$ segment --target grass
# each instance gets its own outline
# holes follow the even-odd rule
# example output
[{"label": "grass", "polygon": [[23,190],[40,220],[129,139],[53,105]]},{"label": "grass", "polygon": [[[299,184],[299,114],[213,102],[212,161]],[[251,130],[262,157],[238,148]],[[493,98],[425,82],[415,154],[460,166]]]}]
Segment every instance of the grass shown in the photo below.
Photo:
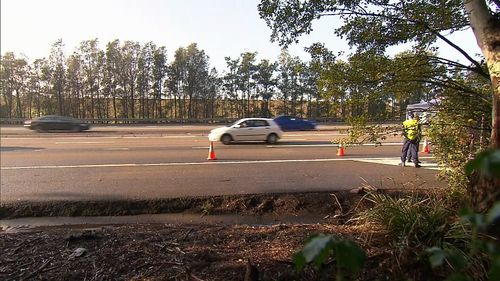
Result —
[{"label": "grass", "polygon": [[399,244],[409,247],[420,245],[432,246],[433,245],[440,245],[444,236],[449,227],[450,218],[454,212],[445,208],[446,204],[429,195],[424,195],[416,193],[399,197],[390,196],[385,194],[369,193],[365,199],[373,203],[373,207],[361,213],[359,218],[366,222],[378,224],[383,226],[394,241]]},{"label": "grass", "polygon": [[486,275],[486,270],[484,266],[484,256],[480,253],[473,253],[473,234],[471,225],[460,219],[458,212],[460,204],[455,196],[444,195],[437,193],[432,194],[412,193],[401,195],[390,195],[371,192],[364,198],[371,203],[372,207],[360,213],[355,220],[370,225],[375,225],[384,229],[389,240],[389,246],[392,250],[397,260],[397,268],[409,268],[408,264],[416,264],[420,267],[428,263],[428,249],[435,247],[443,249],[452,255],[447,257],[446,265],[436,271],[438,275],[455,270],[453,259],[464,261],[463,272],[473,280],[483,280]]}]

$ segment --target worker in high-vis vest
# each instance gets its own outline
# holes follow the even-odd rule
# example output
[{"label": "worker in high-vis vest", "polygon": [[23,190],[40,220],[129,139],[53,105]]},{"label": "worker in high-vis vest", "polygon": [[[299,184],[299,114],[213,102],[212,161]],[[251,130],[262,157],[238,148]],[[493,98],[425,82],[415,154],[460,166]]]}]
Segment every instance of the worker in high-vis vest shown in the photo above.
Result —
[{"label": "worker in high-vis vest", "polygon": [[418,148],[421,130],[418,118],[419,117],[413,118],[413,114],[409,113],[409,119],[403,122],[403,132],[404,140],[401,157],[401,161],[400,165],[405,166],[406,159],[408,154],[410,155],[415,167],[417,168],[422,167],[419,165],[418,154]]}]

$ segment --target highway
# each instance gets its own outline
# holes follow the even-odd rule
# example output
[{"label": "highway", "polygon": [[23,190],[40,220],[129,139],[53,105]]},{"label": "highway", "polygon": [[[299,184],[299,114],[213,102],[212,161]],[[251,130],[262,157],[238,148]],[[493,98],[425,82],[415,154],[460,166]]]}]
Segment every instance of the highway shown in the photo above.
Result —
[{"label": "highway", "polygon": [[0,132],[1,140],[1,203],[25,201],[152,199],[191,196],[222,195],[265,193],[350,190],[365,185],[388,189],[431,188],[444,185],[436,180],[437,167],[430,154],[421,156],[423,168],[417,169],[410,166],[404,168],[398,166],[401,147],[401,136],[390,137],[382,146],[368,145],[347,147],[345,157],[336,156],[337,148],[331,141],[346,134],[337,127],[320,126],[318,131],[306,132],[286,132],[283,139],[275,145],[260,143],[250,143],[226,145],[216,142],[214,148],[217,160],[207,161],[209,144],[207,135],[212,126],[194,126],[166,125],[161,126],[97,126],[86,132],[74,133],[37,133],[18,126],[2,127]]}]

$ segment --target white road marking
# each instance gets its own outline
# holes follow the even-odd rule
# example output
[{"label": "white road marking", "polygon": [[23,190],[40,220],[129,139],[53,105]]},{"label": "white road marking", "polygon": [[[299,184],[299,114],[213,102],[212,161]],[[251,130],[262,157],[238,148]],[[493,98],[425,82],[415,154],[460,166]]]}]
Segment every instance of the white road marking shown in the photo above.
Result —
[{"label": "white road marking", "polygon": [[[399,158],[359,158],[361,159],[356,159],[356,161],[369,163],[382,164],[387,165],[398,166],[401,161]],[[434,170],[439,170],[439,167],[437,163],[423,163],[421,164],[422,168]],[[413,167],[413,163],[406,163],[407,168],[408,167]],[[419,159],[423,159],[422,157]]]},{"label": "white road marking", "polygon": [[[267,147],[271,148],[290,147],[339,147],[339,144],[291,144],[289,145],[285,144],[282,144],[278,145],[268,145]],[[404,143],[391,142],[387,142],[389,143],[375,144],[376,143],[357,144],[349,145],[354,147],[363,146],[402,146],[403,144]]]},{"label": "white road marking", "polygon": [[[189,138],[202,137],[206,137],[206,135],[167,135],[163,136],[113,136],[91,137],[55,137],[50,139],[55,140],[79,140],[100,139],[153,139],[176,138]],[[40,138],[28,138],[30,137],[23,138],[9,137],[7,138],[2,138],[2,141],[15,140],[40,140]]]},{"label": "white road marking", "polygon": [[287,136],[287,135],[290,136],[324,136],[347,136],[348,134],[330,133],[315,133],[313,132],[309,134],[296,134],[284,132],[284,135]]},{"label": "white road marking", "polygon": [[288,141],[305,141],[309,139],[300,139],[294,138],[284,137],[283,140],[287,139],[285,140]]},{"label": "white road marking", "polygon": [[[340,158],[318,159],[300,159],[278,160],[263,160],[241,161],[228,161],[206,162],[188,162],[166,163],[145,163],[139,164],[135,163],[113,164],[93,164],[71,165],[58,165],[34,166],[1,167],[0,170],[15,170],[38,169],[50,169],[73,168],[109,168],[132,167],[137,167],[184,166],[215,165],[229,165],[242,164],[289,163],[321,162],[352,161],[364,162],[387,165],[397,166],[400,161],[398,157],[392,157],[388,158]],[[422,169],[431,169],[435,170],[438,169],[437,164],[433,163],[422,163]]]},{"label": "white road marking", "polygon": [[90,141],[74,141],[72,142],[68,141],[64,141],[62,142],[55,142],[55,144],[111,144],[116,142],[108,142]]},{"label": "white road marking", "polygon": [[265,147],[272,148],[282,148],[299,147],[336,147],[339,145],[331,144],[304,144],[288,145],[285,144],[281,145],[269,145]]}]

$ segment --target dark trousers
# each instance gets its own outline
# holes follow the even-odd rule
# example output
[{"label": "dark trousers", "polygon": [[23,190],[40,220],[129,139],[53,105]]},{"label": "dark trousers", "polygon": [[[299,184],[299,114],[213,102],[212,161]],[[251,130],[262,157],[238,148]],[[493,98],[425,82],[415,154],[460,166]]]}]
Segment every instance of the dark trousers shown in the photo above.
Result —
[{"label": "dark trousers", "polygon": [[418,163],[418,143],[416,140],[412,140],[412,141],[405,138],[404,140],[401,157],[401,162],[403,163],[406,161],[407,155],[411,158],[414,163]]},{"label": "dark trousers", "polygon": [[[412,142],[415,142],[416,146],[416,154],[418,158],[418,156],[420,143],[420,139],[417,139]],[[409,162],[414,162],[411,154],[411,149],[408,149],[407,158]]]}]

